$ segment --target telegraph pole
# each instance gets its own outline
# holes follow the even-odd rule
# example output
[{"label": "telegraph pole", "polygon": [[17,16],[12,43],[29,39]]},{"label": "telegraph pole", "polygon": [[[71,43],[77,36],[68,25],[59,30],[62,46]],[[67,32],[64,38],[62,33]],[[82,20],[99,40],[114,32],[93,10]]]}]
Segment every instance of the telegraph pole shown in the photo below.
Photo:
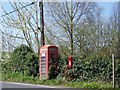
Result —
[{"label": "telegraph pole", "polygon": [[41,37],[41,46],[44,46],[45,45],[44,32],[44,19],[43,6],[43,0],[40,1],[42,2],[39,2],[40,12],[40,25]]},{"label": "telegraph pole", "polygon": [[112,54],[112,65],[113,77],[112,75],[113,81],[113,88],[115,88],[115,63],[114,58],[114,54]]}]

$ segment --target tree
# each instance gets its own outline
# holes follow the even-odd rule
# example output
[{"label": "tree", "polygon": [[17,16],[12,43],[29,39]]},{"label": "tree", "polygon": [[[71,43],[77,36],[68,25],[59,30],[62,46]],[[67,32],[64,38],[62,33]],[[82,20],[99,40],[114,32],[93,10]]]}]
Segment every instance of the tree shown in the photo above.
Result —
[{"label": "tree", "polygon": [[107,31],[109,32],[108,36],[109,38],[107,42],[109,43],[107,44],[113,48],[112,50],[112,54],[113,53],[117,54],[118,59],[119,57],[119,47],[120,49],[119,44],[119,35],[120,37],[119,32],[119,8],[118,10],[119,6],[118,8],[119,4],[120,3],[114,3],[114,6],[112,12],[113,12],[111,16],[110,17],[109,22],[107,24]]},{"label": "tree", "polygon": [[12,32],[8,34],[4,33],[1,33],[1,54],[2,52],[1,57],[3,61],[7,61],[9,58],[10,54],[14,49],[15,47],[21,43],[21,42],[18,43],[15,38],[11,36],[12,34]]},{"label": "tree", "polygon": [[[13,36],[13,37],[21,39],[24,39],[27,43],[29,46],[29,47],[33,48],[34,46],[38,46],[36,47],[38,50],[39,53],[40,43],[40,38],[39,40],[40,32],[41,32],[38,28],[38,26],[39,18],[37,14],[38,14],[38,6],[37,2],[31,2],[33,3],[25,2],[8,2],[10,3],[6,3],[11,6],[12,10],[11,11],[13,12],[8,13],[10,12],[6,11],[2,5],[1,6],[4,13],[4,15],[2,15],[1,24],[6,27],[10,27],[9,28],[11,27],[17,30],[15,31],[18,32],[17,34]],[[3,33],[5,32],[1,30]]]},{"label": "tree", "polygon": [[[65,54],[68,54],[66,55],[72,54],[70,55],[74,55],[75,47],[76,47],[75,44],[76,34],[75,36],[76,31],[76,27],[82,22],[83,22],[87,15],[92,16],[92,17],[91,17],[92,19],[90,20],[94,19],[92,18],[97,15],[97,12],[98,14],[100,10],[96,3],[90,2],[74,2],[70,1],[72,2],[53,2],[48,4],[50,5],[48,5],[50,9],[48,12],[49,12],[53,19],[52,18],[55,27],[58,29],[59,36],[60,36],[62,37],[57,37],[57,40],[59,40],[59,45],[60,43],[62,52],[69,52]],[[66,51],[62,50],[62,49],[64,46],[67,50]],[[53,36],[55,36],[54,34]]]}]

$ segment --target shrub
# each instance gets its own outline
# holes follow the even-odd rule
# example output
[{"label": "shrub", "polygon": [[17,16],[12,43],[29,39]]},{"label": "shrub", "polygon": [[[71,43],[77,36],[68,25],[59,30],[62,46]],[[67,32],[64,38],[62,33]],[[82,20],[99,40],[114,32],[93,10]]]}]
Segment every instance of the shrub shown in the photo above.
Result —
[{"label": "shrub", "polygon": [[2,64],[2,68],[4,72],[4,73],[19,72],[23,74],[29,75],[32,76],[37,76],[37,75],[39,71],[38,60],[38,56],[36,56],[33,50],[26,45],[21,45],[15,49],[10,55],[10,59],[9,61]]}]

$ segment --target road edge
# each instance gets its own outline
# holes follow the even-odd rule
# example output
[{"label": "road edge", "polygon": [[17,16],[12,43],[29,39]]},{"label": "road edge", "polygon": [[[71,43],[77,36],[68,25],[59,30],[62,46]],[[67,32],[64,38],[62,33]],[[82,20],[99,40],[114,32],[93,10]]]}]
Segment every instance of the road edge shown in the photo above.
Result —
[{"label": "road edge", "polygon": [[35,84],[23,83],[16,82],[12,82],[0,81],[1,82],[11,84],[24,85],[31,86],[35,86],[43,88],[45,88],[62,88],[58,86],[58,87],[57,86],[53,86],[41,85]]}]

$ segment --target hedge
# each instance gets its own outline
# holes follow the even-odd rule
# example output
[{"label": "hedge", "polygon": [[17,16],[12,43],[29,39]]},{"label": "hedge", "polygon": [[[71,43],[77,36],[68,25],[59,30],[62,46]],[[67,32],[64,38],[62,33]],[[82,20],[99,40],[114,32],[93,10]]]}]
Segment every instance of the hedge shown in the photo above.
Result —
[{"label": "hedge", "polygon": [[[90,57],[83,60],[80,60],[76,58],[73,59],[73,64],[72,69],[68,69],[67,64],[67,58],[65,59],[59,60],[59,70],[60,68],[59,72],[60,70],[59,74],[61,74],[58,76],[62,76],[63,80],[74,81],[82,82],[89,81],[87,82],[92,82],[96,81],[96,82],[100,81],[103,82],[107,82],[112,83],[112,61],[111,57],[102,57],[92,56],[94,57]],[[115,60],[115,74],[116,86],[119,87],[120,87],[119,84],[120,86],[120,60]]]}]

